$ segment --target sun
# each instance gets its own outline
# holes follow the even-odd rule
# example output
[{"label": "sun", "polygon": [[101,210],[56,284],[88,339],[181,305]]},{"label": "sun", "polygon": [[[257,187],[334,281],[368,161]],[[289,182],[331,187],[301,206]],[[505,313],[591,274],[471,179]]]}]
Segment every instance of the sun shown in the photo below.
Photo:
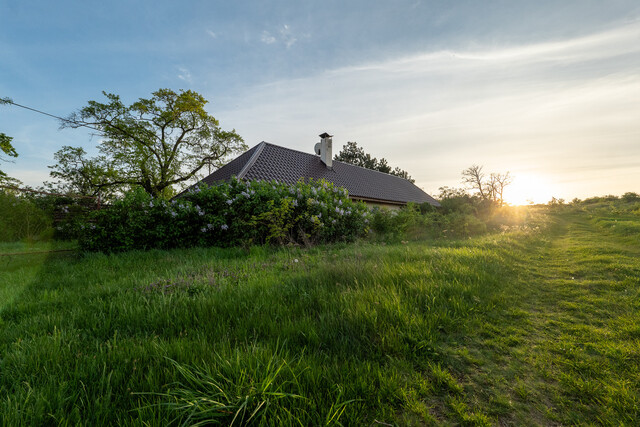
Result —
[{"label": "sun", "polygon": [[521,174],[514,175],[513,182],[504,189],[504,198],[506,202],[512,205],[522,205],[546,203],[553,197],[553,189],[550,180],[541,176]]}]

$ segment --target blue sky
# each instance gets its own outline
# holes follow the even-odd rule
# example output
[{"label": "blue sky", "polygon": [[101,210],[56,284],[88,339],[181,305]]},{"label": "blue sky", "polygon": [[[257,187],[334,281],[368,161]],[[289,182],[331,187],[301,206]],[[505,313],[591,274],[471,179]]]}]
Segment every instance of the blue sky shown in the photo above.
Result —
[{"label": "blue sky", "polygon": [[[460,186],[460,171],[473,164],[483,164],[486,171],[511,172],[517,180],[512,187],[512,200],[583,197],[640,190],[640,3],[633,1],[281,1],[158,1],[66,2],[0,0],[0,96],[64,117],[107,90],[131,102],[159,88],[193,89],[209,99],[208,110],[227,128],[236,128],[250,147],[263,140],[310,153],[321,132],[333,133],[336,150],[348,141],[356,141],[368,152],[408,171],[427,192],[436,193],[439,186]],[[59,130],[55,120],[13,107],[1,106],[0,131],[12,136],[20,157],[0,168],[27,184],[36,185],[47,179],[54,152],[64,145],[94,147],[98,141],[83,130]]]}]

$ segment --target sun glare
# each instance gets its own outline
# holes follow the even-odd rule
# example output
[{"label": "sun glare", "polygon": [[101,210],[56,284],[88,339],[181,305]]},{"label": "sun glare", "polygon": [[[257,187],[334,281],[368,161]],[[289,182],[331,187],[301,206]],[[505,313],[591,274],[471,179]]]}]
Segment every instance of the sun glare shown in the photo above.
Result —
[{"label": "sun glare", "polygon": [[553,197],[553,189],[550,180],[540,176],[526,175],[515,175],[512,183],[505,188],[504,200],[511,205],[523,205],[543,203],[547,203]]}]

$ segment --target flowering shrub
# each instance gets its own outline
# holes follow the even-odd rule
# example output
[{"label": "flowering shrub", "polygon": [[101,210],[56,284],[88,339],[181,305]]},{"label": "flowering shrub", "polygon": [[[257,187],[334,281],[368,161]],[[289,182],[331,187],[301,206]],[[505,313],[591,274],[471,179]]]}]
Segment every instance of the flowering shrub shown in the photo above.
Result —
[{"label": "flowering shrub", "polygon": [[199,186],[171,201],[155,199],[141,190],[132,191],[109,208],[94,214],[91,221],[84,225],[79,241],[82,248],[86,250],[111,252],[135,249],[166,248],[200,246],[225,246],[255,244],[307,244],[351,240],[367,233],[370,214],[364,204],[351,201],[348,197],[346,190],[325,181],[300,182],[293,186],[271,182],[258,181],[248,182],[235,179],[229,182],[213,186]]}]

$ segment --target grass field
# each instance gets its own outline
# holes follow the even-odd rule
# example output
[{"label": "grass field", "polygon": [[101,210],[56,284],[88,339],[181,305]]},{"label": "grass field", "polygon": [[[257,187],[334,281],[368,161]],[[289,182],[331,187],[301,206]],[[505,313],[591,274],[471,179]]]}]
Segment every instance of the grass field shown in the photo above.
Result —
[{"label": "grass field", "polygon": [[[638,425],[640,414],[640,214],[604,208],[566,209],[539,218],[540,227],[464,240],[436,240],[383,245],[368,243],[299,249],[200,249],[125,253],[117,255],[25,254],[0,257],[0,425],[158,425],[206,422],[266,425],[546,425],[571,424]],[[20,245],[0,245],[0,253],[25,252]]]}]

